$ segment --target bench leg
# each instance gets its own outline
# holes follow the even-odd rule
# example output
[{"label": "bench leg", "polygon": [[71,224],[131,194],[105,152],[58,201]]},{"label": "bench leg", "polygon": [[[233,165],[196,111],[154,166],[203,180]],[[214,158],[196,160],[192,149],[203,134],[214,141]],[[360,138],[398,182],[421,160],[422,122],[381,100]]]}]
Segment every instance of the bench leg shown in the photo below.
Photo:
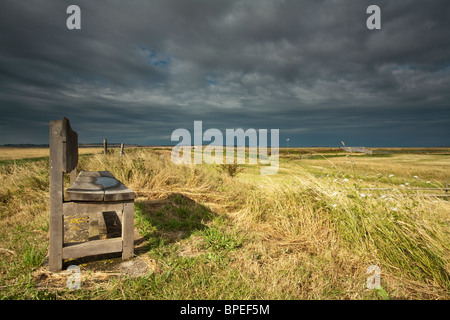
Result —
[{"label": "bench leg", "polygon": [[122,260],[128,259],[132,257],[134,253],[134,202],[124,202],[124,207],[122,219],[122,240],[123,244],[122,251]]},{"label": "bench leg", "polygon": [[63,259],[62,256],[62,251],[64,234],[63,219],[61,212],[53,212],[51,210],[49,229],[50,229],[49,250],[49,267],[50,271],[55,272],[60,271],[62,268]]}]

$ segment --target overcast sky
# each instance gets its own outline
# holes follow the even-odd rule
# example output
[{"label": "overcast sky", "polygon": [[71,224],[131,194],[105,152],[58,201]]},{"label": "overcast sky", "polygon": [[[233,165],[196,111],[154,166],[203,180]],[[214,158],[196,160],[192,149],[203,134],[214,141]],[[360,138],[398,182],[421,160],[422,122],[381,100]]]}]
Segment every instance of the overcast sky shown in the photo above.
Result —
[{"label": "overcast sky", "polygon": [[[289,1],[241,0],[84,1],[80,0],[62,1],[0,0],[0,143],[48,143],[48,122],[66,116],[79,134],[80,142],[100,142],[107,137],[108,141],[143,144],[177,144],[169,139],[176,128],[193,129],[194,120],[203,120],[203,130],[210,128],[279,129],[281,147],[289,137],[291,146],[339,146],[342,139],[348,146],[450,146],[450,0],[399,0],[391,1],[369,0]],[[81,7],[81,30],[68,30],[66,9],[71,3]],[[368,30],[366,7],[376,3],[381,9],[381,30]]]}]

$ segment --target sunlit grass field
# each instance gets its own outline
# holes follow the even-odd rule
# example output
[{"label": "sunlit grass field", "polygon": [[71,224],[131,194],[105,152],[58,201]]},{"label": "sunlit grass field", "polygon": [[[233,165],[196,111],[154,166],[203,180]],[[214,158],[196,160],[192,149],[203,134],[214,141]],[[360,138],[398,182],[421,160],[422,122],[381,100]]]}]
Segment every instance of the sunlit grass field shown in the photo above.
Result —
[{"label": "sunlit grass field", "polygon": [[[144,259],[153,267],[147,274],[136,277],[94,270],[81,263],[82,289],[72,291],[66,288],[67,274],[63,272],[52,274],[45,268],[48,245],[48,159],[42,153],[37,161],[0,162],[0,298],[5,299],[450,299],[450,205],[447,198],[433,196],[437,190],[418,190],[414,188],[442,188],[450,181],[450,149],[429,150],[397,149],[388,154],[347,154],[338,149],[315,148],[280,150],[280,166],[277,175],[261,176],[259,165],[240,165],[242,171],[232,178],[216,165],[173,165],[169,148],[137,148],[128,150],[121,158],[115,149],[108,156],[93,154],[80,157],[78,170],[108,170],[137,194],[135,205],[135,227],[141,243],[135,259]],[[381,270],[381,288],[367,289],[367,268],[376,264]],[[23,158],[32,158],[30,151],[22,150]],[[5,153],[0,160],[11,160]]]},{"label": "sunlit grass field", "polygon": [[[10,163],[14,163],[15,160],[21,162],[29,160],[34,161],[49,157],[49,148],[39,147],[31,148],[9,147],[0,147],[0,164]],[[84,148],[79,148],[79,154],[94,154],[103,152],[103,148],[89,147]]]}]

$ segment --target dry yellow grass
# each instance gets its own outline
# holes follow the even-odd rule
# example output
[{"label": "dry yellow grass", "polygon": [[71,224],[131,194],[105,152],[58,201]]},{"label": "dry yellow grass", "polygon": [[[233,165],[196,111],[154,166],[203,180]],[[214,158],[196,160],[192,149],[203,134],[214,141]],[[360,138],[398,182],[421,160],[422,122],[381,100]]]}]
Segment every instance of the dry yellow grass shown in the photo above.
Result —
[{"label": "dry yellow grass", "polygon": [[[442,186],[448,177],[449,157],[421,155],[400,155],[390,158],[349,158],[343,157],[318,160],[290,160],[283,163],[278,176],[268,177],[243,174],[240,178],[259,187],[245,211],[238,216],[250,228],[263,228],[262,234],[269,239],[270,245],[293,252],[310,253],[309,259],[302,258],[304,263],[311,263],[312,255],[333,263],[322,266],[321,271],[327,273],[327,278],[337,281],[332,287],[340,292],[340,297],[360,297],[364,274],[363,270],[370,264],[378,264],[383,270],[383,284],[391,296],[411,299],[448,297],[450,275],[449,218],[450,206],[448,202],[435,198],[411,197],[400,186],[405,184],[424,183],[426,178]],[[381,183],[389,186],[392,190],[380,192],[361,191],[360,186],[377,186]],[[353,287],[356,276],[361,287]],[[349,277],[351,282],[342,281],[342,275]],[[416,279],[427,279],[424,283]],[[347,269],[349,263],[353,268]],[[353,163],[347,166],[350,159]]]},{"label": "dry yellow grass", "polygon": [[[48,157],[49,155],[49,148],[30,148],[8,147],[0,147],[0,160],[13,160],[33,158]],[[104,152],[102,148],[79,148],[79,154],[92,154]]]},{"label": "dry yellow grass", "polygon": [[[450,267],[449,202],[438,198],[410,197],[397,186],[401,183],[418,181],[412,174],[411,167],[417,167],[420,180],[448,178],[449,156],[403,155],[381,158],[282,159],[278,175],[261,177],[258,166],[245,166],[245,171],[233,179],[206,165],[174,165],[170,159],[170,150],[149,149],[130,149],[123,158],[115,154],[106,157],[100,154],[80,158],[79,170],[108,170],[138,194],[136,201],[136,226],[149,247],[144,255],[156,263],[159,271],[141,279],[115,281],[109,276],[95,284],[102,289],[102,299],[133,299],[137,298],[168,299],[378,299],[386,297],[408,299],[449,299]],[[48,169],[44,161],[0,167],[1,186],[0,247],[7,251],[0,253],[0,286],[11,285],[4,297],[19,296],[34,297],[31,271],[46,251],[48,192]],[[380,266],[382,273],[381,282],[385,295],[366,288],[367,267],[373,264]],[[61,298],[96,298],[97,291],[87,288],[78,294],[59,292]],[[361,191],[359,187],[381,184],[399,189],[381,193]],[[39,251],[32,251],[27,244],[33,244]]]}]

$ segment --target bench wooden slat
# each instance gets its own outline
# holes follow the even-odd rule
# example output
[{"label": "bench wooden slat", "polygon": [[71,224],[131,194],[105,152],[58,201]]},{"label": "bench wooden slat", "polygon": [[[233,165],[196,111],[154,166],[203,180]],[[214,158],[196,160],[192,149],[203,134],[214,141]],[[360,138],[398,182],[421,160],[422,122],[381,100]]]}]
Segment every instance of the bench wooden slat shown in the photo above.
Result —
[{"label": "bench wooden slat", "polygon": [[63,212],[64,216],[73,216],[84,215],[97,212],[102,212],[111,211],[122,212],[124,208],[124,202],[102,202],[100,206],[98,202],[64,202],[63,205]]},{"label": "bench wooden slat", "polygon": [[65,199],[69,201],[118,201],[133,200],[135,196],[134,192],[118,180],[108,171],[97,171],[93,172],[89,171],[81,171],[74,183],[66,191],[66,195]]},{"label": "bench wooden slat", "polygon": [[71,258],[73,259],[93,255],[103,254],[107,253],[120,252],[123,250],[122,245],[122,238],[109,238],[111,239],[98,240],[94,240],[87,242],[72,244],[66,244],[63,248],[62,258],[67,259]]},{"label": "bench wooden slat", "polygon": [[78,134],[74,131],[71,128],[69,120],[67,118],[63,118],[62,125],[62,131],[63,153],[63,166],[64,172],[69,173],[74,169],[75,169],[78,163]]}]

